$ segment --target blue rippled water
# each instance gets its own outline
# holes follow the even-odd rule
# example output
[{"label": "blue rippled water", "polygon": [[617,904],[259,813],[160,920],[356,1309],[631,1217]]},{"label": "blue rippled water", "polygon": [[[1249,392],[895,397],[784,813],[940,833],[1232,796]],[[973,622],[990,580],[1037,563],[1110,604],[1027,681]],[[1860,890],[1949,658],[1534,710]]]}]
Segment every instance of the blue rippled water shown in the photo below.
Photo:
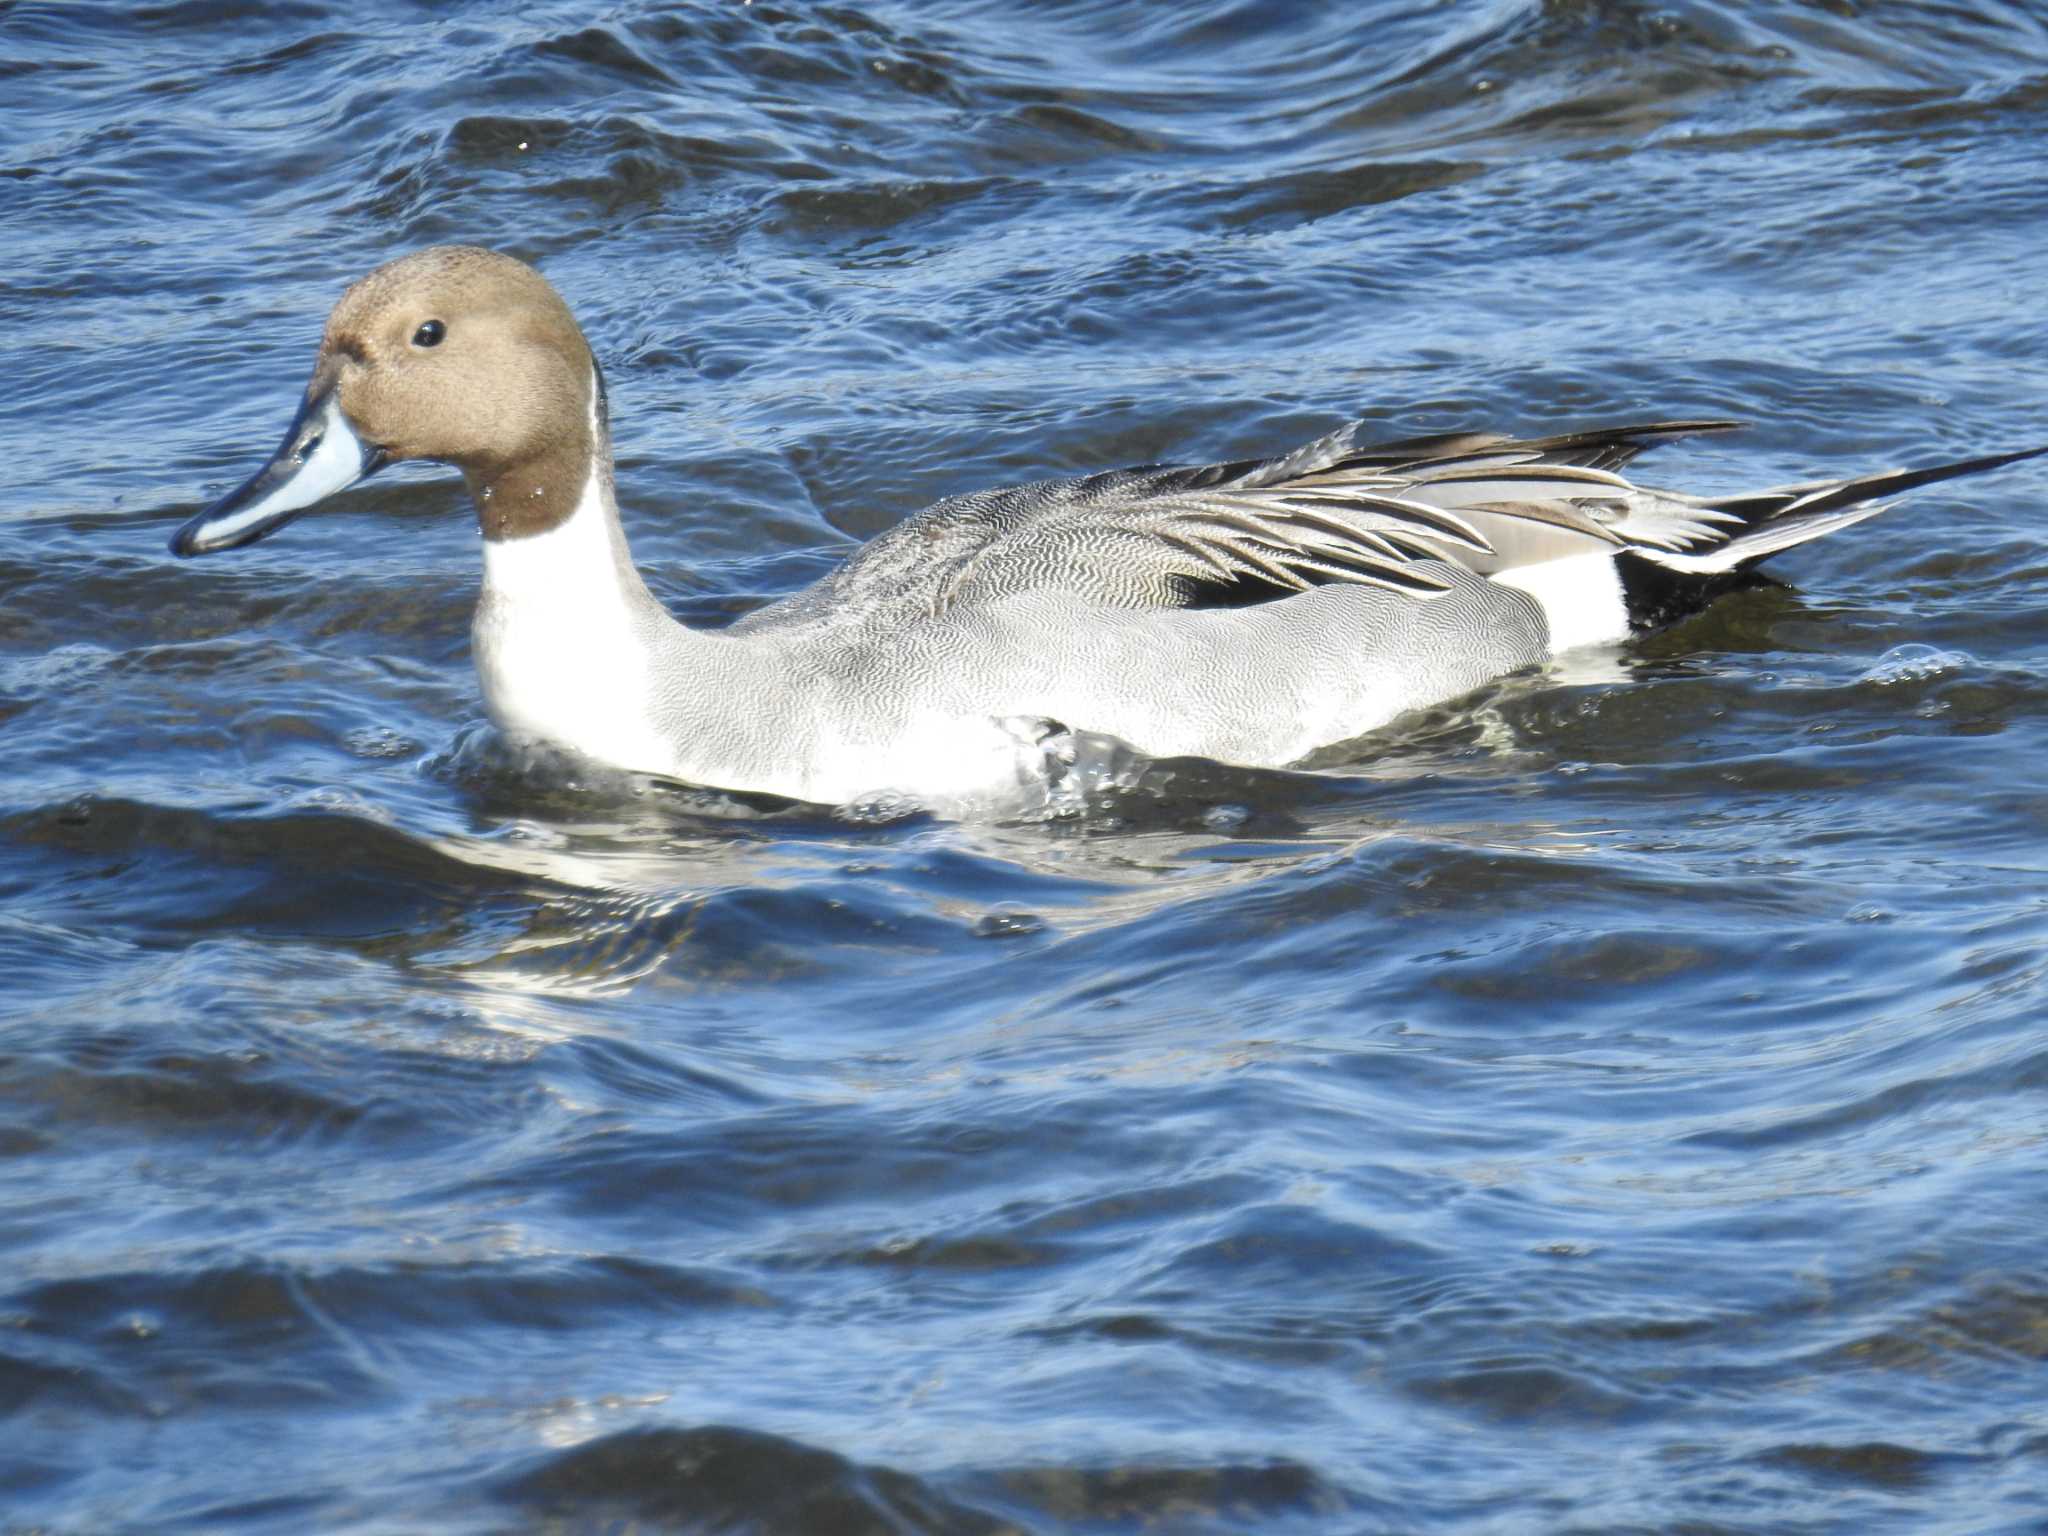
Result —
[{"label": "blue rippled water", "polygon": [[1784,580],[1625,650],[1510,679],[1293,774],[1164,763],[1082,815],[983,825],[783,807],[524,761],[483,725],[467,649],[477,536],[451,476],[394,472],[238,557],[173,563],[164,539],[275,444],[334,296],[371,264],[436,240],[493,244],[538,262],[574,305],[608,371],[629,533],[658,596],[698,623],[746,612],[943,493],[1097,467],[1270,452],[1361,413],[1389,433],[1732,414],[1752,431],[1659,451],[1648,479],[1725,489],[2048,442],[2048,28],[2034,6],[1870,0],[1460,0],[1440,4],[934,0],[120,5],[0,2],[0,976],[0,1528],[8,1531],[2033,1532],[2048,1513],[2048,843],[2048,466],[1956,483],[1776,564]]}]

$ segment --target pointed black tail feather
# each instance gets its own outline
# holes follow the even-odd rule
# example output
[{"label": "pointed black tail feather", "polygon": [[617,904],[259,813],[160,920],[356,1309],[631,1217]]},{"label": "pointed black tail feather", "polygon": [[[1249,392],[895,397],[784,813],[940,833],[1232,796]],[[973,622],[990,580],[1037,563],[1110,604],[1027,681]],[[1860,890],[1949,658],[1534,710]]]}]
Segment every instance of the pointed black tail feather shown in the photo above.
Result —
[{"label": "pointed black tail feather", "polygon": [[1995,469],[2048,454],[2048,444],[2035,447],[1920,468],[1885,471],[1852,477],[1793,503],[1784,510],[1804,515],[1822,514],[1886,496],[1900,494],[1922,486]]},{"label": "pointed black tail feather", "polygon": [[1834,481],[1818,481],[1714,501],[1714,509],[1741,515],[1747,525],[1733,531],[1726,541],[1706,549],[1683,553],[1638,548],[1616,558],[1631,628],[1639,633],[1667,625],[1700,610],[1726,592],[1770,583],[1756,568],[1769,557],[1887,510],[1878,499],[1954,478],[1985,472],[2048,454],[2046,445],[1913,469],[1887,470]]}]

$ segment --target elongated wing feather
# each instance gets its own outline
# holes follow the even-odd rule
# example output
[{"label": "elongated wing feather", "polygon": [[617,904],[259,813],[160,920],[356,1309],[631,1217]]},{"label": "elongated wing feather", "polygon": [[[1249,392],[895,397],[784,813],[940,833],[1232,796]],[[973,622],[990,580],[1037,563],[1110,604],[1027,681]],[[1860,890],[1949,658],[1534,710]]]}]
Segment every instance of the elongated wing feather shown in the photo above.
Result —
[{"label": "elongated wing feather", "polygon": [[1359,446],[1362,425],[1354,423],[1277,459],[1172,470],[1150,467],[967,497],[933,509],[888,537],[912,535],[943,551],[955,538],[972,545],[931,594],[936,610],[1052,581],[1120,606],[1194,606],[1264,600],[1332,581],[1362,582],[1428,597],[1444,588],[1438,562],[1454,562],[1482,574],[1589,550],[1645,544],[1679,550],[1719,537],[1726,518],[1689,500],[1640,490],[1612,470],[1658,440],[1730,427],[1723,422],[1661,422],[1528,440],[1468,433]]},{"label": "elongated wing feather", "polygon": [[2048,453],[2045,447],[1942,465],[1705,498],[1635,486],[1616,471],[1647,448],[1672,437],[1731,429],[1725,421],[1667,421],[1526,439],[1468,432],[1361,445],[1365,424],[1353,423],[1277,458],[1182,468],[1148,466],[949,498],[879,537],[819,583],[743,618],[734,628],[761,631],[783,625],[888,627],[1047,587],[1087,602],[1131,609],[1242,605],[1270,601],[1331,582],[1372,584],[1423,600],[1445,590],[1457,565],[1483,577],[1595,551],[1651,562],[1687,579],[1719,579],[1799,543],[1875,514],[1879,497]]},{"label": "elongated wing feather", "polygon": [[1044,587],[1106,606],[1137,609],[1237,605],[1269,601],[1330,582],[1367,583],[1425,600],[1445,589],[1451,565],[1485,576],[1593,551],[1628,555],[1692,576],[1741,571],[1783,549],[1872,515],[1876,498],[2048,452],[2041,448],[1954,463],[1709,499],[1646,488],[1622,479],[1616,469],[1658,441],[1735,426],[1720,421],[1669,421],[1527,439],[1467,432],[1360,446],[1364,426],[1354,423],[1278,458],[1186,468],[1144,467],[949,498],[878,538],[817,584],[743,618],[735,627],[759,630],[792,623],[886,627]]}]

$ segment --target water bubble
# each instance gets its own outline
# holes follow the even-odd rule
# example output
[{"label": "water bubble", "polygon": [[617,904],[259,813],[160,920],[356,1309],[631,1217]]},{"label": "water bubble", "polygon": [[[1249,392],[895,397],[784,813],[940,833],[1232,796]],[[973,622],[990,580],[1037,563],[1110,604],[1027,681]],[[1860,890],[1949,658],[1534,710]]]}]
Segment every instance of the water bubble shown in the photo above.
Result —
[{"label": "water bubble", "polygon": [[1922,643],[1907,643],[1890,648],[1858,680],[1882,686],[1922,680],[1967,669],[1975,665],[1975,658],[1967,652],[1941,649]]},{"label": "water bubble", "polygon": [[975,937],[1003,939],[1034,935],[1045,931],[1047,926],[1043,918],[1031,912],[1008,909],[1001,909],[984,915],[976,921],[971,931]]},{"label": "water bubble", "polygon": [[345,745],[352,754],[369,759],[389,759],[407,756],[420,749],[419,744],[389,727],[377,726],[351,730],[345,738]]}]

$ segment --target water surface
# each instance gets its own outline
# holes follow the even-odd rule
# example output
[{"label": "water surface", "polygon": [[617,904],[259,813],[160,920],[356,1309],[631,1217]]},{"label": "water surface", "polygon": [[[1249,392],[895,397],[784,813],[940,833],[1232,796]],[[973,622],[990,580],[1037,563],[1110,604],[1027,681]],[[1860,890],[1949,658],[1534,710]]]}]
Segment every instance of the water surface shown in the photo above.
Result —
[{"label": "water surface", "polygon": [[183,564],[163,542],[275,444],[339,288],[373,264],[435,240],[494,244],[543,265],[607,366],[630,536],[659,596],[692,622],[719,622],[810,580],[852,545],[948,492],[1123,463],[1269,453],[1361,413],[1394,435],[1480,425],[1533,432],[1650,415],[1741,416],[1752,431],[1660,450],[1648,478],[1725,489],[2048,441],[2048,28],[2022,4],[1800,3],[781,3],[124,5],[0,3],[0,731],[0,1415],[0,1528],[45,1531],[2014,1531],[2038,1529],[2048,1471],[2048,1044],[2041,1031],[2048,915],[2048,465],[1950,485],[1775,566],[1791,587],[1740,594],[1670,633],[1414,717],[1305,773],[1168,763],[1078,816],[977,825],[775,806],[525,761],[483,725],[467,649],[477,536],[452,476],[394,471],[256,549]]}]

